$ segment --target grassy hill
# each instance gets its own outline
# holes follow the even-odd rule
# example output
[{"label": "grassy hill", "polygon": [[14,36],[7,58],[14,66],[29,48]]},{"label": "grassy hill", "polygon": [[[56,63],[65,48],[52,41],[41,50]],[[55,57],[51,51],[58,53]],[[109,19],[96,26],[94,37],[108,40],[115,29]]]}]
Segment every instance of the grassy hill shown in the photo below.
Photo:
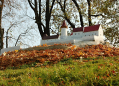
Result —
[{"label": "grassy hill", "polygon": [[28,51],[30,50],[22,50],[20,51],[16,50],[11,52],[7,52],[0,56],[0,68],[1,66],[0,75],[0,86],[34,86],[32,85],[39,86],[107,86],[109,85],[114,86],[118,86],[119,84],[119,58],[119,49],[117,48],[112,48],[102,45],[94,45],[92,46],[86,46],[83,48],[76,48],[75,50],[75,46],[73,46],[69,49],[58,49],[34,50]]}]

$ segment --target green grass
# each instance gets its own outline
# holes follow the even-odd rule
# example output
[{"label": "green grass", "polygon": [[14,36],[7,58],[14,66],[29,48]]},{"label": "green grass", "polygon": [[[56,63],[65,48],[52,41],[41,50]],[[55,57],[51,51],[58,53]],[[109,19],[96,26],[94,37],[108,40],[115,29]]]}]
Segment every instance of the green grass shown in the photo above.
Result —
[{"label": "green grass", "polygon": [[14,67],[8,68],[5,70],[0,70],[0,86],[119,86],[119,57],[106,57],[104,60],[102,57],[98,57],[94,59],[92,58],[82,59],[85,60],[90,60],[87,62],[80,62],[80,59],[74,59],[68,58],[70,59],[65,59],[61,61],[56,64],[50,63],[48,61],[44,63],[44,64],[37,67],[36,66],[38,62],[35,62],[31,64],[26,64],[19,67]]}]

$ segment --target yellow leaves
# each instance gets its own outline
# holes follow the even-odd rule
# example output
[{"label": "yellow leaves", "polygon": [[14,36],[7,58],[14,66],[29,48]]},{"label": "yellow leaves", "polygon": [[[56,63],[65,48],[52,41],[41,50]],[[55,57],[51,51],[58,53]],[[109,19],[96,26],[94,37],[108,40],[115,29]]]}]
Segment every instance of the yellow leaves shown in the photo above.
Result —
[{"label": "yellow leaves", "polygon": [[78,57],[79,56],[85,55],[81,52],[77,53]]},{"label": "yellow leaves", "polygon": [[[41,66],[43,63],[48,61],[49,62],[58,63],[56,62],[60,61],[65,58],[80,58],[80,62],[88,62],[88,60],[81,59],[84,58],[95,57],[102,56],[102,58],[105,57],[119,56],[119,49],[114,48],[110,48],[104,45],[99,44],[101,45],[86,46],[83,48],[81,48],[77,47],[76,49],[76,45],[72,46],[71,49],[66,49],[68,50],[62,49],[51,49],[43,50],[37,51],[39,50],[27,51],[19,51],[20,52],[19,53],[15,53],[15,52],[19,52],[18,51],[19,50],[17,50],[10,52],[4,52],[1,56],[0,63],[1,61],[0,67],[4,67],[5,66],[1,66],[4,64],[6,65],[5,67],[10,66],[8,65],[13,64],[14,66],[18,66],[25,63],[22,62],[26,62],[29,63],[33,62],[37,60],[37,61],[42,62],[36,65],[37,66]],[[69,44],[54,44],[56,45],[60,45],[71,46],[70,42]],[[45,46],[47,46],[47,44],[42,45]],[[111,62],[109,65],[113,65]],[[102,66],[100,65],[99,65],[100,67]],[[9,62],[10,64],[8,64]]]},{"label": "yellow leaves", "polygon": [[97,79],[99,79],[99,76],[96,76]]},{"label": "yellow leaves", "polygon": [[102,69],[102,67],[100,66],[98,66],[98,69]]},{"label": "yellow leaves", "polygon": [[11,79],[16,80],[16,78],[14,77]]},{"label": "yellow leaves", "polygon": [[114,65],[111,63],[110,63],[109,62],[110,66]]},{"label": "yellow leaves", "polygon": [[32,79],[30,78],[32,77],[28,76],[29,79]]},{"label": "yellow leaves", "polygon": [[38,78],[40,80],[43,78]]},{"label": "yellow leaves", "polygon": [[15,52],[18,52],[18,50],[15,50]]},{"label": "yellow leaves", "polygon": [[49,84],[45,85],[48,86],[49,86]]},{"label": "yellow leaves", "polygon": [[71,47],[72,50],[76,48],[76,45],[75,45]]},{"label": "yellow leaves", "polygon": [[47,46],[47,44],[43,44],[43,46]]},{"label": "yellow leaves", "polygon": [[3,55],[4,57],[6,54],[6,52],[4,52]]},{"label": "yellow leaves", "polygon": [[75,57],[75,55],[72,55],[72,57]]},{"label": "yellow leaves", "polygon": [[43,57],[41,60],[38,60],[43,63],[45,60]]}]

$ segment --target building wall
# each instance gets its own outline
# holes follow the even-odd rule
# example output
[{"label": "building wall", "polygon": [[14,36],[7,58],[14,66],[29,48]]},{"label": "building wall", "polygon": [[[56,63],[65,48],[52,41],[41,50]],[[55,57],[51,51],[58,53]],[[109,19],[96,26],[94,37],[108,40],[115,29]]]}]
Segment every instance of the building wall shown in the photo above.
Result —
[{"label": "building wall", "polygon": [[66,37],[67,35],[67,28],[61,28],[61,37]]},{"label": "building wall", "polygon": [[95,41],[104,43],[104,41],[103,36],[94,36],[94,39]]},{"label": "building wall", "polygon": [[55,42],[59,40],[60,39],[54,39],[42,40],[41,38],[41,45],[46,43],[46,44],[51,42]]},{"label": "building wall", "polygon": [[103,36],[103,30],[101,26],[100,25],[98,35],[101,36]]},{"label": "building wall", "polygon": [[2,53],[10,51],[19,50],[20,48],[20,46],[16,46],[12,47],[1,49],[0,55],[2,55]]},{"label": "building wall", "polygon": [[68,39],[57,39],[45,40],[41,40],[41,44],[40,42],[41,45],[45,44],[50,45],[56,43],[71,43],[69,42],[74,43],[74,39],[69,38],[71,39],[66,38]]},{"label": "building wall", "polygon": [[83,41],[94,41],[94,36],[85,36],[80,39]]},{"label": "building wall", "polygon": [[67,36],[67,29],[66,28],[62,28],[61,31],[61,37],[60,35],[58,39],[51,39],[45,40],[41,40],[41,45],[47,43],[45,44],[54,43],[61,43],[67,41],[68,42],[70,40],[74,40],[75,39],[81,41],[95,41],[104,42],[103,37],[103,31],[101,26],[100,26],[98,31],[85,32],[81,31],[83,32],[73,32],[73,35],[69,36]]},{"label": "building wall", "polygon": [[84,32],[86,33],[80,32],[74,32],[72,36],[71,34],[71,38],[73,38],[78,39],[76,38],[80,39],[79,38],[81,39],[85,37],[89,37],[92,36],[90,37],[97,36],[98,36],[98,31],[92,31],[90,32]]},{"label": "building wall", "polygon": [[73,35],[70,37],[75,38],[81,38],[83,33],[84,32],[73,32]]},{"label": "building wall", "polygon": [[83,34],[84,38],[86,36],[94,36],[94,35],[98,36],[98,31],[92,31],[90,32],[84,32]]}]

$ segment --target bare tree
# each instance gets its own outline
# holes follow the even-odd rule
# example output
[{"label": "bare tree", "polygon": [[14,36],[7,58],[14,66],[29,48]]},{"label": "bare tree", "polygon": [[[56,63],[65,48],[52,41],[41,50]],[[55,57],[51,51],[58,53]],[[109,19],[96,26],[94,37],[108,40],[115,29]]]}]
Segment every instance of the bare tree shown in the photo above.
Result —
[{"label": "bare tree", "polygon": [[[42,10],[45,9],[42,7],[41,0],[34,0],[34,3],[32,0],[28,0],[28,2],[33,11],[34,11],[36,23],[35,21],[36,25],[37,24],[39,32],[40,32],[41,37],[43,37],[44,34],[48,34],[46,35],[50,36],[50,31],[49,24],[51,16],[52,11],[55,1],[56,0],[52,0],[52,3],[50,7],[49,4],[49,0],[46,0],[46,8],[45,6],[46,11],[44,11],[43,12],[45,12],[46,16],[45,14],[46,25],[42,23],[44,22],[40,21],[42,20],[41,16],[42,17],[41,13],[42,14]],[[44,33],[43,31],[44,29]],[[43,28],[43,29],[42,30],[42,28]],[[42,9],[42,8],[43,8],[43,9]]]},{"label": "bare tree", "polygon": [[15,2],[15,0],[0,0],[0,45],[1,43],[0,48],[1,50],[3,47],[3,36],[4,32],[3,34],[4,30],[3,32],[1,25],[2,19],[2,12],[4,7],[7,6],[9,6],[7,7],[11,9],[12,8],[16,8],[20,5],[13,5]]},{"label": "bare tree", "polygon": [[[33,27],[29,28],[28,26],[28,30],[27,28],[23,33],[19,34],[20,35],[16,38],[12,37],[13,36],[8,36],[8,33],[12,27],[17,25],[21,23],[22,22],[15,22],[12,24],[11,25],[7,30],[8,31],[4,31],[6,32],[6,36],[3,37],[6,38],[6,48],[8,48],[8,42],[9,44],[8,39],[14,39],[16,41],[14,46],[17,46],[19,41],[20,43],[21,44],[29,46],[31,46],[22,42],[21,38],[23,37],[27,38],[25,37],[27,33],[28,34],[30,30],[34,29],[33,30],[35,29]],[[32,35],[36,35],[31,33],[30,32],[29,36],[32,37]],[[28,41],[28,38],[27,39]],[[21,41],[20,42],[20,40],[21,40]],[[29,41],[30,41],[30,40],[29,39]]]}]

